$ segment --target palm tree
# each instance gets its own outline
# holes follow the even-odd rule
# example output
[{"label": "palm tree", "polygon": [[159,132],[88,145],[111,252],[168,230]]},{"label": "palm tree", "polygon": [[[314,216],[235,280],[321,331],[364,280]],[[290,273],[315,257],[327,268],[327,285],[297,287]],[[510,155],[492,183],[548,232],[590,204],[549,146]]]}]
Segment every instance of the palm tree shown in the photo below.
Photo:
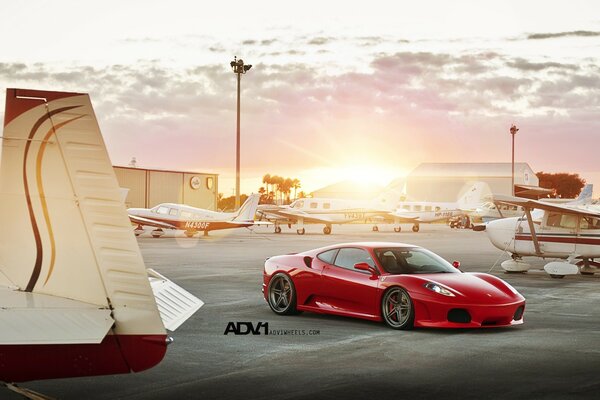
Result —
[{"label": "palm tree", "polygon": [[283,191],[286,196],[286,203],[288,203],[289,205],[290,199],[291,190],[293,186],[293,180],[290,178],[286,178],[283,183]]},{"label": "palm tree", "polygon": [[297,188],[298,190],[301,186],[300,180],[296,178],[295,177],[292,181],[292,186],[294,190],[294,199],[297,199]]},{"label": "palm tree", "polygon": [[272,179],[270,174],[265,174],[262,179],[262,184],[263,182],[266,186],[266,191],[269,192],[269,184],[273,183],[272,182],[271,179]]}]

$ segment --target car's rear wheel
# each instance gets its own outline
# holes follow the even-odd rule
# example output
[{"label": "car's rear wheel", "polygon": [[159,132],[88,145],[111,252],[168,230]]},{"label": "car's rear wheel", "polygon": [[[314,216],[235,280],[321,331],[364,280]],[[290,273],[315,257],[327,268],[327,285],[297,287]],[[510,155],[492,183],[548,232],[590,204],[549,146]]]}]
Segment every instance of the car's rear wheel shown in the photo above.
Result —
[{"label": "car's rear wheel", "polygon": [[297,314],[298,312],[296,308],[296,294],[295,287],[290,277],[282,272],[273,276],[269,282],[268,291],[268,303],[273,312],[282,315],[288,315]]},{"label": "car's rear wheel", "polygon": [[388,326],[394,329],[412,329],[414,324],[414,309],[412,301],[407,291],[400,287],[391,287],[384,295],[382,299],[382,317]]}]

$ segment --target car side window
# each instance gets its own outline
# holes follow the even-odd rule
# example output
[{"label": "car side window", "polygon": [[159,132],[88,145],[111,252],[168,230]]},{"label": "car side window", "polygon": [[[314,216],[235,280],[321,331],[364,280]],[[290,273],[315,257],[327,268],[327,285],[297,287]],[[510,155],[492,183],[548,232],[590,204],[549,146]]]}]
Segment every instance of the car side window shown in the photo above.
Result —
[{"label": "car side window", "polygon": [[329,264],[333,264],[336,255],[338,251],[338,249],[332,249],[334,250],[329,250],[324,252],[317,255],[317,258],[324,262]]},{"label": "car side window", "polygon": [[335,259],[335,265],[346,269],[355,270],[354,265],[358,263],[366,263],[375,268],[375,263],[367,251],[363,249],[357,248],[343,248],[339,250],[339,251]]}]

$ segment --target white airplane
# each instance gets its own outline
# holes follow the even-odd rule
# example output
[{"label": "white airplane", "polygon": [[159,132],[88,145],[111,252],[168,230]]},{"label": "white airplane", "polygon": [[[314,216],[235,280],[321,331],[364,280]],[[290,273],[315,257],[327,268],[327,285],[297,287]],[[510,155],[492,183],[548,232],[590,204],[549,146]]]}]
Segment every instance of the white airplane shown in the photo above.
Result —
[{"label": "white airplane", "polygon": [[[485,188],[487,184],[483,182],[477,182],[469,189],[455,202],[402,202],[398,204],[398,208],[390,214],[395,224],[394,231],[399,233],[401,230],[400,223],[413,223],[412,232],[418,232],[420,228],[420,223],[430,223],[445,220],[449,218],[465,214],[473,210],[481,204]],[[379,228],[375,225],[372,230],[376,232]]]},{"label": "white airplane", "polygon": [[[595,258],[600,257],[600,208],[596,205],[551,204],[544,202],[508,196],[495,196],[494,201],[501,204],[508,204],[520,206],[525,210],[525,216],[518,218],[506,218],[488,222],[485,229],[492,244],[496,247],[512,254],[512,259],[502,262],[501,267],[508,272],[524,272],[531,269],[531,265],[521,259],[525,256],[534,256],[544,258],[559,258],[567,261],[553,261],[546,264],[543,269],[554,278],[559,278],[579,272],[584,275],[593,274],[600,271],[600,263],[594,262]],[[534,208],[539,215],[532,215]],[[573,265],[573,260],[580,260]]]},{"label": "white airplane", "polygon": [[128,211],[131,222],[138,225],[134,231],[137,237],[144,232],[143,226],[151,226],[156,228],[150,234],[157,239],[165,234],[164,229],[183,230],[188,237],[193,237],[196,233],[203,232],[206,237],[209,231],[226,229],[247,227],[255,225],[254,216],[256,212],[260,196],[259,194],[251,194],[237,212],[230,213],[218,212],[197,208],[182,204],[166,203],[160,204],[150,209],[140,208],[130,208]]},{"label": "white airplane", "polygon": [[[507,218],[520,217],[524,215],[525,211],[523,207],[511,204],[496,204],[491,201],[485,203],[480,207],[479,207],[471,214],[473,218],[481,219],[484,223],[501,218]],[[547,203],[576,204],[585,204],[591,202],[593,191],[593,184],[587,184],[576,199],[540,199],[539,201]]]},{"label": "white airplane", "polygon": [[175,330],[204,303],[156,272],[146,269],[129,221],[112,166],[88,94],[8,89],[7,94],[0,171],[0,224],[2,239],[0,243],[0,384],[26,396],[33,393],[12,383],[24,381],[137,372],[153,367],[161,361],[171,340],[166,330]]},{"label": "white airplane", "polygon": [[258,206],[257,212],[261,219],[265,219],[274,223],[275,227],[275,233],[281,233],[281,225],[287,225],[290,229],[292,224],[298,224],[297,233],[302,236],[305,232],[304,224],[324,224],[323,233],[327,235],[331,233],[333,224],[342,224],[365,220],[370,218],[387,216],[401,195],[395,191],[387,190],[373,200],[358,200],[327,198],[302,198],[283,206],[264,204]]}]

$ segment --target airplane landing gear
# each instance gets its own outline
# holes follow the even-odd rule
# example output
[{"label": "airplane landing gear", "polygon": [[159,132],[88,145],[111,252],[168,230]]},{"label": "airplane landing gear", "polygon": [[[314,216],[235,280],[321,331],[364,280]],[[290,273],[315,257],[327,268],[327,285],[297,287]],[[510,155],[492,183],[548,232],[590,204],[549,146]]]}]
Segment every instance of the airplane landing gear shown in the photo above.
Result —
[{"label": "airplane landing gear", "polygon": [[300,235],[304,235],[305,233],[305,228],[300,228],[298,229],[297,230],[297,234]]},{"label": "airplane landing gear", "polygon": [[583,260],[576,263],[577,266],[581,267],[579,271],[581,275],[585,275],[589,276],[594,275],[595,272],[600,272],[599,267],[600,267],[600,263],[594,261],[589,259],[590,258],[584,258]]},{"label": "airplane landing gear", "polygon": [[134,229],[134,233],[136,237],[139,236],[144,233],[144,230],[142,226],[140,225],[139,225]]},{"label": "airplane landing gear", "polygon": [[401,232],[401,227],[399,226],[395,227],[394,228],[394,232],[398,233]]},{"label": "airplane landing gear", "polygon": [[323,232],[325,235],[329,235],[331,233],[331,229],[332,230],[330,226],[326,226],[323,228]]},{"label": "airplane landing gear", "polygon": [[275,226],[274,233],[278,234],[281,233],[282,230],[280,226]]},{"label": "airplane landing gear", "polygon": [[185,234],[188,238],[192,238],[195,234],[197,232],[191,231],[186,231],[184,232]]},{"label": "airplane landing gear", "polygon": [[378,232],[379,230],[378,226],[373,226],[372,229],[373,232]]},{"label": "airplane landing gear", "polygon": [[165,234],[165,232],[161,229],[160,228],[152,231],[151,234],[153,238],[159,238]]},{"label": "airplane landing gear", "polygon": [[419,224],[415,224],[414,226],[413,224],[412,231],[416,233],[417,231],[418,233],[420,229]]}]

